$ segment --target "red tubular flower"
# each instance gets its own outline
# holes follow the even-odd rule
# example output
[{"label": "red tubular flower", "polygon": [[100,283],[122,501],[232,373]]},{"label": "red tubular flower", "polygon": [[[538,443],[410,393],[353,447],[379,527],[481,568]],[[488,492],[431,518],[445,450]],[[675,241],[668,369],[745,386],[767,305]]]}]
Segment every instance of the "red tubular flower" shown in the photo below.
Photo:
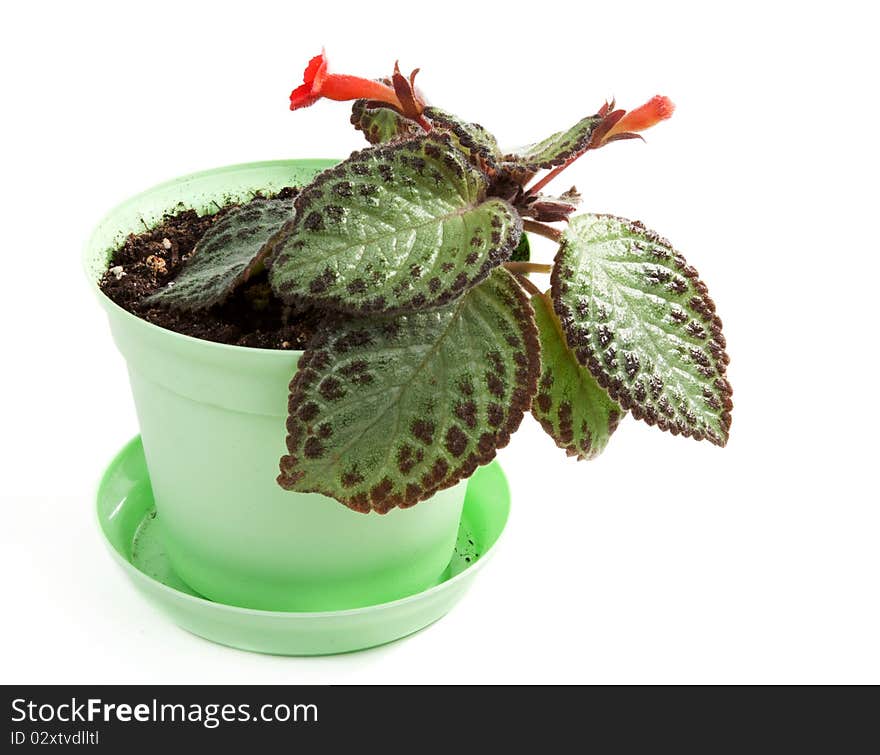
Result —
[{"label": "red tubular flower", "polygon": [[643,105],[631,111],[614,110],[614,103],[606,104],[600,109],[598,114],[604,119],[594,131],[591,146],[595,148],[616,140],[622,139],[639,138],[636,133],[651,127],[663,120],[670,118],[676,108],[668,97],[657,95]]},{"label": "red tubular flower", "polygon": [[290,109],[294,110],[312,105],[319,99],[326,98],[339,101],[365,99],[384,102],[399,110],[403,109],[394,88],[376,81],[353,76],[327,73],[327,56],[323,51],[320,55],[313,57],[303,73],[303,84],[292,91],[290,97]]},{"label": "red tubular flower", "polygon": [[639,107],[625,114],[607,133],[606,138],[619,133],[629,133],[642,131],[654,125],[663,120],[670,118],[676,107],[668,97],[655,95],[651,100]]}]

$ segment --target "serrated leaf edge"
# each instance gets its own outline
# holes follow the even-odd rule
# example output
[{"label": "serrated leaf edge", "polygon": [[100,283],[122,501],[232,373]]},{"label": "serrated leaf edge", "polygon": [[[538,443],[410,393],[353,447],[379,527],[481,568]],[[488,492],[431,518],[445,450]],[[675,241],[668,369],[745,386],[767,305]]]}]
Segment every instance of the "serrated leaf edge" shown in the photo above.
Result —
[{"label": "serrated leaf edge", "polygon": [[484,144],[477,141],[466,129],[465,125],[473,125],[489,133],[482,125],[477,123],[467,124],[454,119],[451,114],[434,107],[427,107],[424,112],[425,116],[429,118],[435,126],[452,132],[458,140],[461,146],[468,150],[470,155],[476,158],[475,162],[484,170],[493,171],[497,169],[500,155]]},{"label": "serrated leaf edge", "polygon": [[[295,212],[291,203],[291,218],[283,222],[280,228],[263,243],[249,263],[236,275],[228,282],[228,286],[222,295],[194,306],[184,307],[164,300],[161,294],[168,290],[167,286],[176,280],[177,276],[143,301],[172,310],[195,313],[202,312],[217,306],[221,306],[243,285],[255,275],[260,273],[278,246],[292,230],[295,217]],[[183,272],[185,268],[181,268],[178,275]],[[196,241],[196,249],[201,240]],[[246,208],[247,204],[241,207]],[[219,222],[223,221],[222,217]]]},{"label": "serrated leaf edge", "polygon": [[[348,314],[390,314],[403,313],[442,306],[454,301],[486,279],[491,271],[510,258],[517,246],[523,231],[522,217],[510,203],[498,197],[487,197],[486,192],[489,185],[488,177],[477,170],[483,185],[476,203],[469,209],[473,210],[488,202],[496,202],[502,204],[510,219],[506,235],[495,247],[489,257],[471,277],[467,278],[455,296],[446,291],[435,299],[418,304],[407,303],[401,306],[391,308],[371,302],[355,305],[349,304],[342,296],[324,297],[319,296],[309,297],[288,294],[273,287],[274,292],[289,305],[300,306],[307,304],[315,304],[332,311]],[[386,143],[353,152],[347,160],[320,173],[311,184],[298,194],[294,201],[295,216],[291,225],[291,232],[301,217],[305,217],[304,206],[312,193],[320,193],[326,183],[345,177],[345,172],[352,163],[385,156],[416,142],[431,141],[459,155],[465,165],[470,165],[466,155],[453,145],[448,134],[432,134]],[[275,262],[274,257],[266,259],[266,265],[270,268]]]},{"label": "serrated leaf edge", "polygon": [[[353,510],[366,514],[372,511],[383,515],[394,508],[408,508],[426,500],[441,490],[446,489],[469,477],[477,467],[487,464],[495,458],[497,451],[506,446],[520,425],[524,416],[531,408],[531,403],[536,392],[540,370],[540,340],[530,299],[509,272],[500,268],[498,273],[506,276],[508,288],[517,306],[517,321],[523,324],[522,332],[525,360],[524,364],[517,363],[514,378],[518,387],[513,393],[507,421],[495,430],[495,443],[478,456],[473,452],[435,486],[420,490],[419,495],[396,502],[356,501],[349,499],[336,498],[340,503]],[[300,359],[297,370],[289,385],[287,433],[293,432],[295,417],[302,403],[308,400],[307,390],[315,379],[315,373],[310,366],[311,358],[327,343],[327,328],[315,334]],[[305,473],[293,470],[296,459],[291,456],[291,440],[288,434],[288,454],[281,457],[276,482],[284,489],[307,493],[318,493],[334,497],[332,493],[318,484],[303,486],[296,485]],[[327,322],[328,329],[344,315],[338,315]],[[451,318],[447,333],[453,329],[456,318]],[[463,307],[465,302],[462,296],[454,306]],[[445,332],[438,341],[447,336]]]},{"label": "serrated leaf edge", "polygon": [[629,227],[635,232],[645,235],[653,242],[666,248],[678,271],[693,282],[700,295],[714,342],[717,347],[716,367],[719,373],[715,380],[714,385],[720,397],[722,413],[718,416],[725,436],[718,438],[705,435],[679,423],[671,423],[652,409],[639,406],[635,398],[620,380],[610,380],[588,341],[574,346],[569,314],[562,303],[562,261],[567,243],[564,238],[556,254],[551,279],[551,294],[554,310],[562,326],[568,346],[581,364],[585,366],[612,398],[635,418],[672,434],[692,437],[698,440],[707,439],[714,444],[724,448],[727,442],[732,421],[732,388],[727,378],[726,368],[730,360],[725,350],[726,342],[722,333],[722,321],[716,313],[715,303],[709,295],[707,286],[698,276],[697,272],[672,245],[668,240],[642,223],[609,213],[591,213],[596,217],[604,217],[616,220]]},{"label": "serrated leaf edge", "polygon": [[[356,130],[361,131],[368,142],[373,145],[383,144],[387,144],[399,139],[409,138],[413,136],[415,132],[421,131],[421,127],[414,121],[411,121],[392,107],[382,102],[364,99],[358,99],[353,102],[352,107],[352,113],[350,117],[350,123]],[[368,109],[378,110],[383,109],[387,110],[395,115],[402,121],[412,125],[413,131],[409,133],[401,133],[391,139],[383,141],[378,140],[374,141],[370,132],[364,126],[362,120],[367,114]]]},{"label": "serrated leaf edge", "polygon": [[[601,453],[601,449],[597,452],[592,445],[586,453],[572,442],[567,442],[557,434],[553,425],[536,411],[536,404],[541,400],[541,380],[543,379],[544,367],[542,362],[541,374],[539,379],[538,390],[531,408],[532,415],[559,448],[565,451],[568,457],[577,457],[577,461],[591,460]],[[578,361],[576,356],[569,346],[566,336],[562,329],[551,298],[548,292],[534,295],[531,300],[534,306],[535,299],[541,299],[551,315],[552,322],[558,335],[571,358],[579,368],[584,369],[592,376],[592,372]],[[609,437],[613,434],[626,414],[625,410],[618,406],[618,411],[609,414],[607,429]]]},{"label": "serrated leaf edge", "polygon": [[519,149],[525,150],[532,148],[555,137],[563,135],[572,130],[579,124],[589,119],[597,119],[591,129],[579,138],[571,149],[548,160],[531,160],[526,156],[513,152],[505,153],[501,159],[502,163],[511,163],[519,169],[533,172],[558,167],[573,160],[584,153],[590,146],[594,130],[601,120],[597,114],[585,117],[567,129],[563,129],[540,141]]}]

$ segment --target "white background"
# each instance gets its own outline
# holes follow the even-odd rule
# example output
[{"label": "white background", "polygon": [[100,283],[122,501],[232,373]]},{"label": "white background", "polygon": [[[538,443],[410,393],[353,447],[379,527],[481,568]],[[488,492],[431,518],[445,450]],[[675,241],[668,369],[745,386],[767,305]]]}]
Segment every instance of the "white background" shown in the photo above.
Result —
[{"label": "white background", "polygon": [[[2,190],[2,365],[0,369],[3,619],[0,623],[0,680],[7,682],[880,682],[880,515],[876,485],[878,411],[876,309],[878,286],[876,25],[856,3],[515,3],[159,2],[144,3],[14,3],[5,7],[0,28]],[[529,417],[501,457],[514,489],[513,513],[501,548],[461,604],[441,622],[405,641],[359,654],[319,659],[262,657],[209,644],[170,625],[134,593],[105,552],[93,522],[93,487],[107,461],[137,430],[124,367],[79,269],[79,252],[92,226],[115,203],[159,181],[196,170],[257,159],[344,155],[363,144],[348,124],[349,105],[326,102],[294,114],[287,110],[287,95],[323,43],[337,72],[382,76],[399,56],[403,69],[422,66],[421,84],[432,102],[489,126],[507,146],[535,140],[592,112],[609,96],[632,108],[659,91],[677,102],[675,117],[646,134],[647,143],[622,142],[583,158],[559,184],[577,183],[588,208],[641,219],[671,239],[707,281],[726,325],[735,405],[731,442],[725,450],[669,436],[628,418],[601,459],[577,464],[565,458]]]}]

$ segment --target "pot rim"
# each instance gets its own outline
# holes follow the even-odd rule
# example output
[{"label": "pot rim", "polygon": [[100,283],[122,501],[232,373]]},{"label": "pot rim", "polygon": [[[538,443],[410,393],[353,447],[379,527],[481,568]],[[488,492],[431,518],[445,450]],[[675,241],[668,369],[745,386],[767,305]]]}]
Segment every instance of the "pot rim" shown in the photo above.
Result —
[{"label": "pot rim", "polygon": [[292,355],[301,356],[303,352],[299,350],[286,350],[244,346],[220,343],[183,334],[164,328],[139,317],[123,308],[103,293],[97,281],[91,275],[89,264],[93,257],[95,237],[99,229],[115,214],[138,202],[148,195],[158,190],[169,188],[186,181],[199,179],[211,175],[239,172],[243,170],[276,167],[287,165],[303,166],[313,164],[315,168],[323,170],[337,163],[338,159],[324,158],[303,158],[301,159],[288,159],[268,160],[231,164],[182,175],[156,184],[118,203],[102,216],[87,238],[80,256],[81,267],[89,285],[102,307],[113,311],[119,316],[136,322],[157,334],[185,345],[199,346],[219,354],[232,351],[237,354],[252,352],[271,359],[267,354],[277,354],[279,359],[287,361]]}]

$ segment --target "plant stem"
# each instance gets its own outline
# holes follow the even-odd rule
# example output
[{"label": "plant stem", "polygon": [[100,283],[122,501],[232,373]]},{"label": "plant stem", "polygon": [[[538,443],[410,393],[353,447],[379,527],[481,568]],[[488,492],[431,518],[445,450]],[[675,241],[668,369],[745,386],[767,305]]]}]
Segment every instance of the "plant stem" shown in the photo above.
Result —
[{"label": "plant stem", "polygon": [[523,275],[519,274],[514,274],[518,282],[525,290],[531,294],[540,296],[543,295],[539,288],[529,279]]},{"label": "plant stem", "polygon": [[523,230],[535,233],[558,243],[562,240],[562,232],[557,229],[539,222],[529,219],[523,219]]},{"label": "plant stem", "polygon": [[548,274],[552,271],[552,264],[535,263],[524,261],[509,261],[502,264],[506,269],[515,274],[539,273]]},{"label": "plant stem", "polygon": [[526,195],[535,195],[551,181],[583,154],[581,153],[571,158],[559,166],[552,170],[536,183],[526,190]]}]

